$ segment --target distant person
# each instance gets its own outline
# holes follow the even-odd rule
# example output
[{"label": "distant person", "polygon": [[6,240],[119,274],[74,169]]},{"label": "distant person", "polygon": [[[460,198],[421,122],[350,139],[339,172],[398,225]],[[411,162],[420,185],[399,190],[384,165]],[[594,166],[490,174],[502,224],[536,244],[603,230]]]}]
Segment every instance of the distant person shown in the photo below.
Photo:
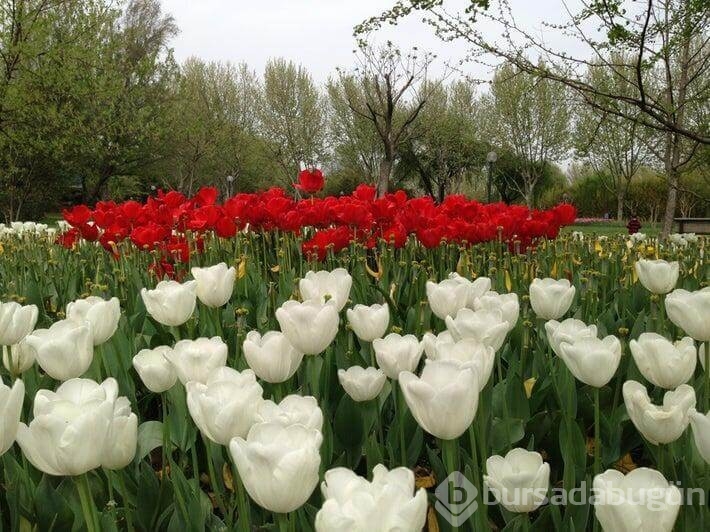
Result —
[{"label": "distant person", "polygon": [[604,218],[605,220],[609,220],[610,216],[609,212],[605,212],[604,214]]},{"label": "distant person", "polygon": [[628,223],[627,224],[628,234],[632,235],[638,233],[641,227],[641,223],[640,222],[635,214],[632,214],[630,219]]}]

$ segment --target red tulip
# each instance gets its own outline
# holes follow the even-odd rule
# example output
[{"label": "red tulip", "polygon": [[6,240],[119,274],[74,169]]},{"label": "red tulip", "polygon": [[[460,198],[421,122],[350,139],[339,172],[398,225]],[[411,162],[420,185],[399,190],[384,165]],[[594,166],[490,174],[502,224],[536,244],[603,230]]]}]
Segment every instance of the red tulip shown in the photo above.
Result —
[{"label": "red tulip", "polygon": [[308,194],[314,194],[320,191],[324,185],[324,177],[320,169],[305,169],[298,173],[298,184],[295,185],[296,188]]}]

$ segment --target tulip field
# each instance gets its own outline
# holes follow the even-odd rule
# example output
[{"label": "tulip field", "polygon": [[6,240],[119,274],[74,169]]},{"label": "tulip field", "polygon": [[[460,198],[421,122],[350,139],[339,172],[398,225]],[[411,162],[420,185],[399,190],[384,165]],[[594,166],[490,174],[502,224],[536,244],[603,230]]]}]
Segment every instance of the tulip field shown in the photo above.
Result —
[{"label": "tulip field", "polygon": [[22,223],[0,228],[0,341],[3,351],[0,391],[0,530],[23,531],[421,531],[678,531],[710,529],[710,372],[710,276],[705,237],[679,234],[662,241],[642,235],[599,236],[559,230],[574,221],[574,208],[565,204],[543,212],[500,204],[484,205],[453,195],[440,204],[398,193],[377,200],[368,186],[347,197],[293,199],[277,189],[216,202],[216,192],[206,188],[192,198],[169,192],[145,201],[69,208],[58,228]]}]

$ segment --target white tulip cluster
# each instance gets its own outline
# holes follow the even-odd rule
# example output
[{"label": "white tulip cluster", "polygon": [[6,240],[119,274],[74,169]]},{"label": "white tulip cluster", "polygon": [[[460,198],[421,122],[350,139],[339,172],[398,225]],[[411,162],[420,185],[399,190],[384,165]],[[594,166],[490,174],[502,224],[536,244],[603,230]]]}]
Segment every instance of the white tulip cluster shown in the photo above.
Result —
[{"label": "white tulip cluster", "polygon": [[28,235],[51,238],[57,234],[58,230],[62,230],[62,226],[58,221],[57,226],[59,227],[51,227],[46,224],[29,221],[24,222],[16,221],[9,224],[0,223],[0,240],[4,237],[24,237]]}]

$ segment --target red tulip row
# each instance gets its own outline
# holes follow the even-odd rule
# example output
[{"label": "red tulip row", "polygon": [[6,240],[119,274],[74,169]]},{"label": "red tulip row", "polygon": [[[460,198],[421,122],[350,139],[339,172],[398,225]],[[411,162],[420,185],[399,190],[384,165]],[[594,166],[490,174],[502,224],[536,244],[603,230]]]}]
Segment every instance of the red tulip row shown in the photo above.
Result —
[{"label": "red tulip row", "polygon": [[215,188],[203,188],[191,199],[176,191],[160,192],[143,203],[128,201],[119,204],[111,201],[97,203],[94,209],[82,204],[64,211],[64,219],[73,227],[58,238],[60,244],[71,248],[78,238],[100,242],[106,250],[116,254],[116,244],[127,239],[141,250],[162,250],[174,260],[188,262],[190,253],[185,234],[189,230],[199,240],[202,234],[212,231],[222,238],[232,238],[241,230],[267,231],[278,230],[309,237],[302,242],[303,253],[310,258],[324,259],[329,247],[338,252],[355,240],[371,248],[380,238],[397,247],[402,247],[412,234],[426,248],[438,247],[443,241],[461,244],[472,244],[498,239],[509,242],[520,241],[522,250],[539,237],[555,238],[561,226],[575,222],[576,210],[572,205],[562,204],[548,210],[531,210],[523,206],[499,203],[483,204],[460,195],[451,195],[438,204],[428,197],[409,198],[405,192],[399,191],[377,198],[373,186],[361,185],[349,196],[295,199],[278,187],[259,193],[240,193],[220,204],[217,200],[218,193]]}]

